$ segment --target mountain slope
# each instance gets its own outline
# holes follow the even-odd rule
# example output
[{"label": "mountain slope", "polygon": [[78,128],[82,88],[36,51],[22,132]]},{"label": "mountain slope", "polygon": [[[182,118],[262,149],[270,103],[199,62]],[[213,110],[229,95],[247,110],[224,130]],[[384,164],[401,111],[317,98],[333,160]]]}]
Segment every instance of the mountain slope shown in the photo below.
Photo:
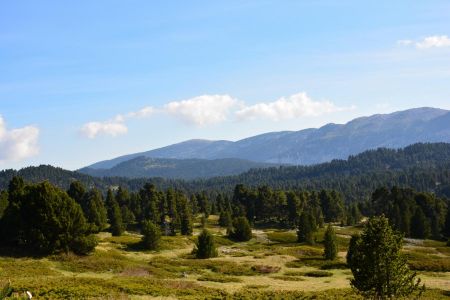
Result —
[{"label": "mountain slope", "polygon": [[265,168],[273,166],[274,164],[253,162],[246,160],[230,158],[210,160],[200,159],[178,159],[152,158],[140,156],[120,163],[108,169],[83,168],[78,172],[90,175],[103,177],[110,176],[118,176],[131,178],[160,177],[178,179],[191,179],[233,175],[239,174],[254,168]]},{"label": "mountain slope", "polygon": [[253,169],[240,175],[188,181],[157,178],[140,178],[132,179],[120,177],[94,177],[49,166],[29,167],[18,171],[12,170],[0,171],[0,189],[7,189],[9,182],[13,176],[22,176],[26,181],[39,182],[47,179],[54,184],[67,189],[73,180],[79,180],[89,187],[96,187],[105,192],[108,188],[121,186],[135,192],[139,190],[145,183],[150,182],[162,189],[166,189],[170,187],[190,193],[205,191],[214,197],[218,191],[231,195],[236,184],[244,184],[250,186],[268,185],[273,188],[318,190],[323,189],[334,189],[342,193],[347,201],[360,201],[369,198],[372,192],[379,187],[396,185],[402,187],[411,187],[419,191],[435,192],[450,198],[450,143],[434,143],[432,144],[415,144],[399,150],[382,148],[363,152],[346,160],[335,160],[331,162],[310,166],[292,166],[274,167],[263,169]]},{"label": "mountain slope", "polygon": [[234,158],[270,163],[283,164],[311,165],[337,159],[343,159],[370,149],[375,149],[380,147],[397,148],[420,142],[450,142],[450,111],[432,108],[417,108],[388,114],[379,114],[368,117],[357,118],[345,124],[329,124],[317,129],[313,128],[297,131],[289,131],[266,133],[234,142],[228,141],[218,141],[192,140],[145,152],[119,157],[108,161],[104,161],[88,166],[93,169],[107,169],[127,160],[141,156],[156,158],[191,159],[211,159]]}]

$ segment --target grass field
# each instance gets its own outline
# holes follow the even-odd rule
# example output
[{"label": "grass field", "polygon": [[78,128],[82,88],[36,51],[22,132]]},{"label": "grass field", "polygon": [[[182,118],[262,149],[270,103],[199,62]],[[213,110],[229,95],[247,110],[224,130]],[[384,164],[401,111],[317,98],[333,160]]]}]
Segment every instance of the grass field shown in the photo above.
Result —
[{"label": "grass field", "polygon": [[[219,257],[205,260],[194,259],[191,254],[196,236],[200,229],[196,229],[193,237],[163,237],[160,251],[144,251],[139,249],[140,236],[135,233],[128,233],[120,237],[112,237],[107,233],[100,233],[98,237],[100,242],[94,254],[84,257],[69,255],[58,255],[42,258],[4,256],[0,258],[0,281],[5,282],[10,280],[14,289],[21,291],[31,291],[36,299],[225,299],[361,299],[350,289],[349,280],[352,275],[345,265],[345,255],[350,235],[358,231],[355,227],[336,227],[339,244],[339,260],[332,262],[322,260],[322,241],[323,229],[316,234],[317,243],[313,246],[297,244],[295,231],[286,231],[267,229],[254,231],[254,239],[243,243],[234,243],[226,238],[224,230],[216,225],[216,217],[212,215],[207,226],[214,233],[219,249]],[[417,271],[427,288],[424,299],[450,299],[450,251],[444,242],[409,240],[405,244],[404,251],[408,256],[411,267]]]}]

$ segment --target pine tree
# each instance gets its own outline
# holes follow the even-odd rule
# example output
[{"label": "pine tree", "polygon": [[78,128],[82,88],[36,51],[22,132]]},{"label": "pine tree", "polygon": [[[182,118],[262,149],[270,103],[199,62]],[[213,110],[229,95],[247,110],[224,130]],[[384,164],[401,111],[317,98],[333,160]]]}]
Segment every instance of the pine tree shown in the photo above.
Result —
[{"label": "pine tree", "polygon": [[114,201],[112,205],[110,219],[110,229],[113,236],[121,236],[125,229],[125,227],[122,220],[122,214],[120,209],[118,203]]},{"label": "pine tree", "polygon": [[252,237],[252,233],[250,225],[246,217],[238,217],[233,220],[233,229],[231,237],[236,240],[239,241],[247,241],[251,239]]},{"label": "pine tree", "polygon": [[327,260],[332,260],[336,259],[338,250],[337,247],[336,235],[334,230],[332,226],[329,224],[324,235],[324,258]]},{"label": "pine tree", "polygon": [[215,245],[214,238],[210,232],[208,230],[204,229],[199,235],[197,240],[196,247],[194,250],[196,257],[200,259],[204,259],[208,258],[217,257],[218,255],[217,249]]},{"label": "pine tree", "polygon": [[181,194],[180,202],[180,206],[181,210],[180,215],[181,222],[180,227],[180,231],[182,235],[192,235],[193,231],[193,227],[192,214],[190,206],[185,196]]},{"label": "pine tree", "polygon": [[220,226],[226,228],[227,228],[232,225],[232,220],[230,211],[226,210],[222,210],[219,216],[219,220],[218,221]]},{"label": "pine tree", "polygon": [[411,230],[410,228],[411,237],[419,239],[426,239],[430,234],[430,226],[429,222],[426,218],[425,215],[420,207],[417,207],[415,213],[411,219]]},{"label": "pine tree", "polygon": [[303,243],[314,244],[314,237],[313,235],[316,230],[316,225],[314,217],[310,211],[306,210],[300,215],[299,220],[299,227],[297,232],[297,236],[298,242]]},{"label": "pine tree", "polygon": [[106,228],[107,222],[107,211],[105,207],[102,195],[99,190],[93,188],[90,192],[85,193],[81,205],[83,211],[88,223],[91,223],[91,231],[97,232],[102,230]]},{"label": "pine tree", "polygon": [[384,299],[388,299],[400,297],[407,297],[416,292],[421,292],[420,283],[420,279],[416,279],[416,274],[410,271],[408,267],[406,258],[400,252],[402,247],[403,239],[402,235],[396,234],[390,226],[387,218],[382,217],[372,217],[365,226],[361,235],[352,237],[347,257],[347,262],[352,272],[354,277],[351,281],[352,287],[367,298]]},{"label": "pine tree", "polygon": [[449,238],[449,243],[450,241],[450,204],[449,202],[447,209],[447,211],[444,225],[443,234],[445,237]]},{"label": "pine tree", "polygon": [[142,231],[143,236],[142,239],[142,243],[145,248],[149,250],[154,250],[158,249],[161,237],[161,232],[160,228],[151,221],[145,221],[143,222]]}]

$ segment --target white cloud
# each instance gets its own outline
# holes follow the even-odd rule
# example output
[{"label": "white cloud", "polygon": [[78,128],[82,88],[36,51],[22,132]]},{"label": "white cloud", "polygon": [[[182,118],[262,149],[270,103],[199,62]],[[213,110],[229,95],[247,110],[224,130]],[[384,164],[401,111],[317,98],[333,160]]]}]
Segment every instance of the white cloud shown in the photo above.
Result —
[{"label": "white cloud", "polygon": [[127,133],[128,129],[126,125],[122,121],[112,120],[114,121],[96,122],[89,122],[83,125],[80,131],[83,135],[91,139],[95,138],[99,135],[109,135],[114,137],[120,135]]},{"label": "white cloud", "polygon": [[408,46],[414,43],[414,41],[410,40],[399,40],[398,39],[397,44],[404,46]]},{"label": "white cloud", "polygon": [[236,112],[236,115],[239,120],[251,120],[259,118],[267,119],[277,121],[302,117],[315,116],[348,109],[349,108],[341,108],[328,101],[314,101],[303,92],[286,97],[288,98],[283,97],[273,102],[265,103],[260,103],[242,108]]},{"label": "white cloud", "polygon": [[426,49],[436,47],[449,47],[450,45],[450,39],[449,37],[445,35],[440,35],[442,36],[432,36],[424,38],[422,41],[416,43],[416,47],[420,49]]},{"label": "white cloud", "polygon": [[202,126],[219,123],[226,120],[228,114],[232,108],[238,104],[238,101],[228,95],[203,95],[197,97],[185,100],[170,102],[164,106],[164,111],[176,117],[180,118],[184,121],[198,126]]},{"label": "white cloud", "polygon": [[84,124],[80,130],[80,133],[84,136],[90,139],[93,139],[100,135],[108,135],[114,137],[128,133],[128,128],[125,123],[128,120],[134,118],[143,118],[147,117],[151,115],[155,112],[154,108],[148,106],[134,112],[130,112],[124,115],[120,114],[111,120],[101,122],[95,121]]},{"label": "white cloud", "polygon": [[0,162],[11,161],[19,161],[30,157],[38,154],[39,151],[38,146],[39,128],[32,126],[27,126],[22,128],[7,130],[4,120],[2,116],[0,116]]},{"label": "white cloud", "polygon": [[419,41],[407,40],[401,40],[397,41],[398,44],[404,46],[413,46],[419,49],[439,48],[444,47],[450,47],[450,38],[446,35],[437,35],[433,36],[430,36],[423,39]]}]

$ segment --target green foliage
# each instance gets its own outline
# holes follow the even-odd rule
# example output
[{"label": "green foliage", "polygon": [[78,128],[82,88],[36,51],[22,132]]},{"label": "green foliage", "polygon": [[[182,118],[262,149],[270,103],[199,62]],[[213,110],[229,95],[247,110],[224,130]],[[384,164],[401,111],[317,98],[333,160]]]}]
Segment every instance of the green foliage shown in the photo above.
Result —
[{"label": "green foliage", "polygon": [[82,236],[76,237],[73,241],[71,245],[71,250],[75,253],[81,255],[86,255],[90,253],[95,250],[95,248],[98,243],[98,242],[95,236],[91,234],[92,235]]},{"label": "green foliage", "polygon": [[215,245],[214,238],[213,236],[208,230],[204,229],[199,235],[197,240],[196,247],[194,250],[196,257],[200,259],[204,259],[208,258],[217,257],[218,255],[217,249]]},{"label": "green foliage", "polygon": [[5,191],[0,191],[0,220],[3,216],[4,212],[6,209],[9,203],[8,198],[8,193]]},{"label": "green foliage", "polygon": [[143,236],[142,238],[142,242],[145,248],[149,250],[157,250],[160,244],[161,236],[161,232],[159,227],[152,222],[150,221],[144,221],[142,228],[142,232]]},{"label": "green foliage", "polygon": [[299,218],[299,227],[297,233],[297,238],[298,242],[303,243],[314,244],[314,240],[313,235],[316,230],[317,227],[315,218],[311,212],[309,211],[304,211]]},{"label": "green foliage", "polygon": [[0,300],[2,300],[6,299],[6,297],[10,296],[13,290],[10,282],[7,282],[2,288],[1,286],[0,293]]},{"label": "green foliage", "polygon": [[122,213],[117,202],[114,200],[110,209],[110,229],[113,236],[119,236],[123,234],[125,227],[122,220]]},{"label": "green foliage", "polygon": [[430,234],[430,230],[431,232],[429,221],[427,220],[425,215],[420,207],[417,207],[414,215],[412,216],[411,221],[411,225],[410,234],[412,238],[422,239],[426,239]]},{"label": "green foliage", "polygon": [[232,226],[232,219],[231,214],[229,210],[222,210],[220,213],[218,222],[221,227],[227,228],[230,226]]},{"label": "green foliage", "polygon": [[206,274],[196,279],[199,281],[206,281],[224,283],[237,282],[241,282],[243,281],[239,278],[230,276],[226,276],[218,274]]},{"label": "green foliage", "polygon": [[106,209],[104,205],[103,197],[98,189],[93,189],[86,193],[85,193],[82,199],[81,206],[83,210],[85,216],[88,222],[94,226],[90,226],[94,232],[98,232],[106,228],[107,222],[107,213]]},{"label": "green foliage", "polygon": [[192,215],[191,208],[186,197],[184,195],[180,195],[179,201],[180,211],[180,231],[182,235],[192,235],[193,231],[193,219]]},{"label": "green foliage", "polygon": [[361,236],[353,236],[352,238],[347,256],[347,262],[354,276],[350,285],[366,297],[373,297],[379,299],[386,299],[394,297],[407,297],[416,292],[420,292],[420,279],[416,279],[416,274],[409,270],[406,259],[400,252],[402,245],[403,237],[393,231],[386,218],[383,216],[379,217],[372,217],[368,222],[364,228]]},{"label": "green foliage", "polygon": [[251,239],[252,237],[252,233],[250,225],[246,217],[238,217],[233,220],[233,229],[231,235],[232,238],[238,241],[247,241]]},{"label": "green foliage", "polygon": [[443,231],[443,233],[445,237],[449,238],[449,242],[450,240],[450,203],[448,203],[447,208],[446,216]]},{"label": "green foliage", "polygon": [[327,260],[332,260],[336,259],[338,250],[337,247],[336,235],[334,230],[332,226],[329,224],[326,230],[324,237],[324,258]]},{"label": "green foliage", "polygon": [[11,186],[9,194],[10,200],[1,224],[3,241],[12,245],[19,246],[41,253],[54,253],[52,252],[75,250],[80,242],[88,233],[85,219],[80,206],[64,192],[47,182],[33,185],[25,185],[22,180],[16,179],[11,182]]}]

